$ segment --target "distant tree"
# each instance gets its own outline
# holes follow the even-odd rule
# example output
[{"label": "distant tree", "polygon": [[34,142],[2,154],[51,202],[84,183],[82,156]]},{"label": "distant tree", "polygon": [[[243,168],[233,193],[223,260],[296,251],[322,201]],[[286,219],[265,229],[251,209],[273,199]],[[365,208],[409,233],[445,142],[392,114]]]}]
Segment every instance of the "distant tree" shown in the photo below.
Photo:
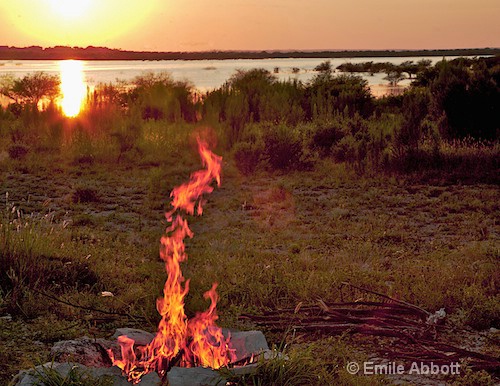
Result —
[{"label": "distant tree", "polygon": [[397,86],[397,84],[401,81],[406,78],[403,73],[404,72],[403,67],[390,64],[386,64],[384,71],[386,73],[386,77],[383,79],[389,81],[390,85],[393,86]]},{"label": "distant tree", "polygon": [[332,71],[332,66],[330,61],[329,60],[321,63],[314,68],[314,70],[323,73],[331,73]]},{"label": "distant tree", "polygon": [[30,104],[36,106],[42,98],[47,98],[52,100],[60,94],[60,80],[58,75],[50,75],[43,72],[37,72],[32,74],[29,74],[19,79],[5,79],[0,89],[0,93],[11,99],[16,103],[23,104]]},{"label": "distant tree", "polygon": [[174,85],[174,82],[170,74],[166,72],[155,73],[153,72],[147,72],[147,73],[135,77],[133,83],[137,89],[150,89],[154,87],[159,85],[168,87]]},{"label": "distant tree", "polygon": [[380,70],[374,65],[373,61],[369,61],[371,62],[355,63],[349,63],[351,62],[344,63],[338,66],[337,69],[342,72],[357,73],[370,73],[372,76],[374,72],[378,72]]},{"label": "distant tree", "polygon": [[413,75],[417,74],[417,73],[419,69],[418,64],[416,64],[412,61],[405,61],[399,65],[401,72],[407,73],[409,78],[412,79]]},{"label": "distant tree", "polygon": [[432,63],[432,60],[430,59],[422,59],[417,62],[417,65],[420,71],[422,69],[431,67]]}]

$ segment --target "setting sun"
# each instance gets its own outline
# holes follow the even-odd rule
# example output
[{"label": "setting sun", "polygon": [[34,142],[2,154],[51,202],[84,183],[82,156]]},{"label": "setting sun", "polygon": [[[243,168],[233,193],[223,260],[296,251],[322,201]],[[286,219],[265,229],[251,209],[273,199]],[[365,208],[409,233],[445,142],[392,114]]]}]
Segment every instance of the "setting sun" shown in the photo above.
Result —
[{"label": "setting sun", "polygon": [[99,46],[116,45],[125,35],[127,40],[134,39],[146,30],[146,26],[151,24],[150,17],[157,14],[157,10],[161,3],[160,0],[149,0],[145,2],[139,2],[131,0],[108,0],[104,1],[90,0],[19,0],[15,2],[2,2],[0,16],[3,21],[0,25],[0,36],[5,37],[15,33],[27,41],[42,45]]},{"label": "setting sun", "polygon": [[86,85],[84,80],[83,65],[82,61],[68,60],[60,62],[61,82],[61,92],[62,96],[61,105],[64,114],[69,117],[74,117],[78,115],[82,107],[86,94]]},{"label": "setting sun", "polygon": [[88,11],[91,1],[92,0],[48,0],[54,12],[67,19],[72,19],[80,17],[84,15]]}]

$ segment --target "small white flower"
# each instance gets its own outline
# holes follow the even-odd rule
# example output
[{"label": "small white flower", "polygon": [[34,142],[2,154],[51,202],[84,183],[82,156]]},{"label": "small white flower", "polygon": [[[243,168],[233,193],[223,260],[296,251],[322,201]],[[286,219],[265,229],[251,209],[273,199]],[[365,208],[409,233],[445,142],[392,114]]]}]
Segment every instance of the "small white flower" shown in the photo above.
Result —
[{"label": "small white flower", "polygon": [[107,291],[102,291],[101,294],[102,297],[112,297],[115,295],[111,292]]}]

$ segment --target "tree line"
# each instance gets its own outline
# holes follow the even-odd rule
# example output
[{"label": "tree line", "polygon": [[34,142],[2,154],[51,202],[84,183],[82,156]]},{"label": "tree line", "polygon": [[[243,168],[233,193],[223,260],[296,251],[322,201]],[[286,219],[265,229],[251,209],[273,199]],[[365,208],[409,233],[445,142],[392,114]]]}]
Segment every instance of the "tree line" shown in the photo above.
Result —
[{"label": "tree line", "polygon": [[361,50],[357,51],[349,50],[296,51],[223,51],[175,52],[131,51],[110,48],[89,46],[85,48],[81,47],[58,46],[44,48],[40,46],[18,47],[0,46],[0,60],[64,60],[68,59],[89,60],[206,60],[229,59],[256,59],[279,58],[340,58],[373,57],[446,56],[483,56],[500,54],[500,48],[443,49],[439,50]]}]

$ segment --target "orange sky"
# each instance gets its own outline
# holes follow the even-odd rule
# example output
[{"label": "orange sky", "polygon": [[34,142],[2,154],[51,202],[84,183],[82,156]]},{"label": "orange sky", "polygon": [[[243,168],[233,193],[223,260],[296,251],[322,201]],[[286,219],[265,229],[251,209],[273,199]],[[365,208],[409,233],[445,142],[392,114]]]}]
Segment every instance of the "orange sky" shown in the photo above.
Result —
[{"label": "orange sky", "polygon": [[411,49],[500,47],[500,0],[273,0],[90,0],[0,0],[0,45],[17,46],[39,45],[45,47],[62,45],[86,47],[90,45],[131,50],[172,51],[237,50],[308,49]]}]

